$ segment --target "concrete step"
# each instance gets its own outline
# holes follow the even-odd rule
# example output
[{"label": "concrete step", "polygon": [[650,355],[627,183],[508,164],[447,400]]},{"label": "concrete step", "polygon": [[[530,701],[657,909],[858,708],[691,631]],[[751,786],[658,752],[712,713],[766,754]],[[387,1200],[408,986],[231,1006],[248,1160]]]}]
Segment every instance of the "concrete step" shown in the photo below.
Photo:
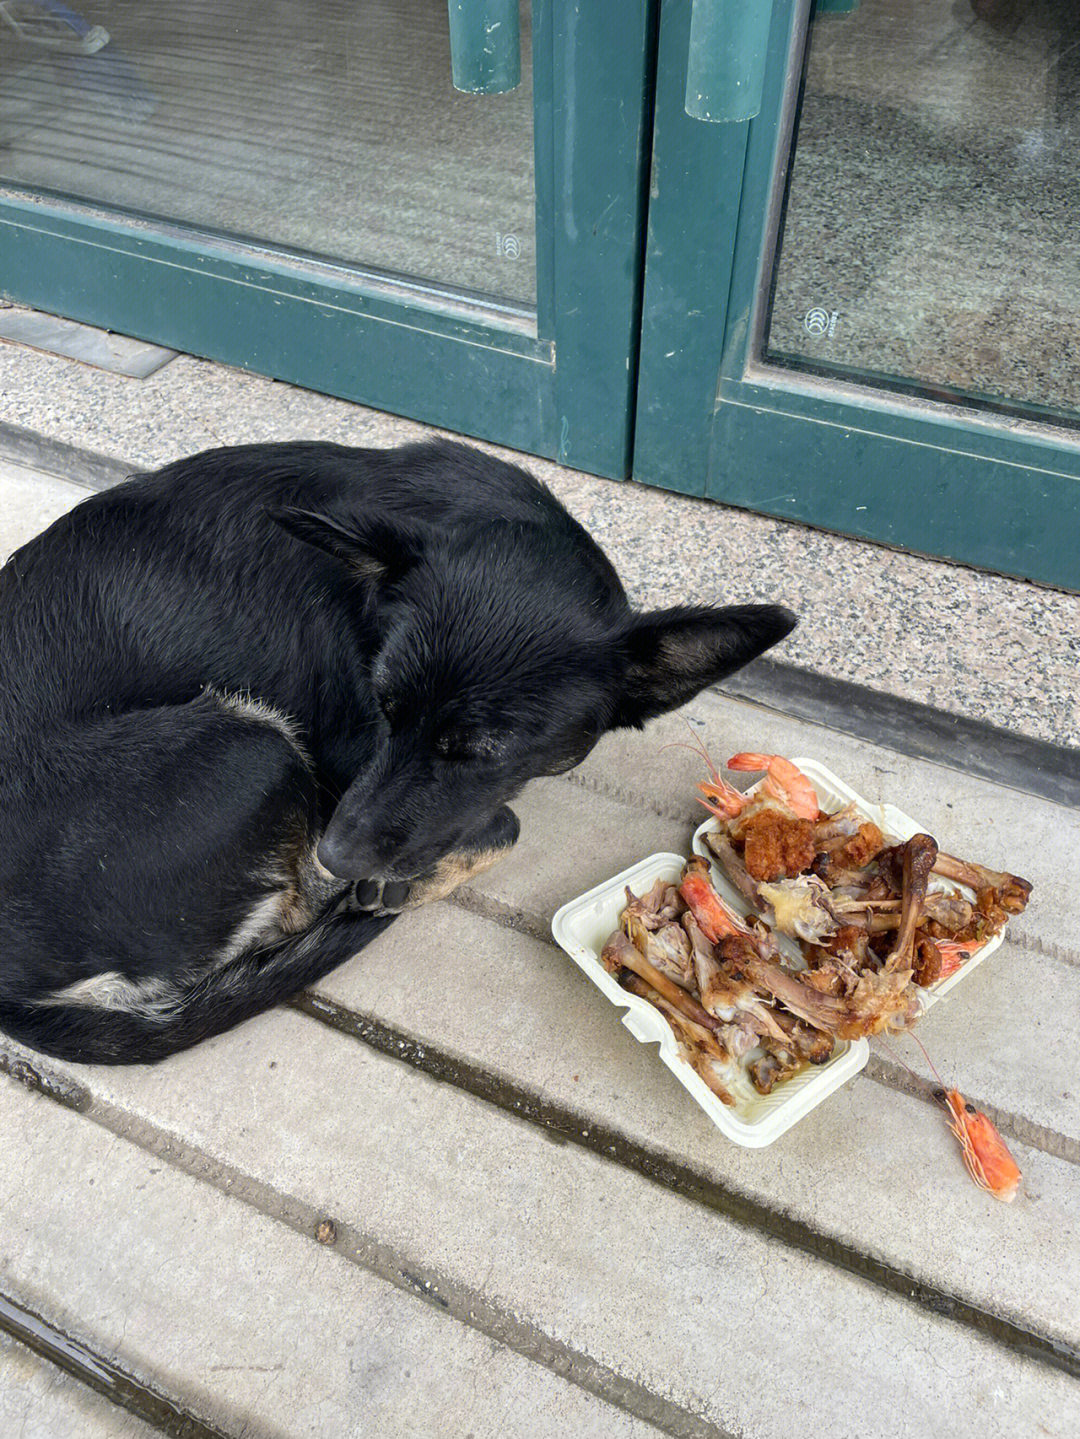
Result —
[{"label": "concrete step", "polygon": [[[1080,1248],[1080,1145],[1071,1036],[1080,1024],[1080,817],[1073,811],[735,700],[710,694],[638,735],[609,736],[572,776],[533,784],[519,803],[524,835],[512,855],[449,902],[405,918],[302,1001],[307,1012],[278,1011],[155,1069],[98,1070],[44,1063],[0,1038],[0,1067],[50,1075],[67,1109],[0,1079],[0,1286],[208,1423],[254,1435],[584,1434],[787,1435],[794,1417],[837,1435],[925,1436],[926,1421],[961,1438],[1080,1430]],[[864,793],[911,811],[952,851],[1024,873],[1037,888],[1010,941],[936,1008],[919,1029],[944,1074],[998,1121],[1026,1174],[1022,1197],[1006,1208],[970,1185],[914,1044],[880,1047],[867,1071],[765,1152],[730,1146],[550,939],[550,916],[566,900],[656,849],[688,850],[702,762],[684,749],[688,721],[719,762],[738,748],[817,756]],[[84,492],[8,473],[3,538],[13,548]],[[329,1250],[310,1237],[328,1214],[338,1230]]]},{"label": "concrete step", "polygon": [[32,468],[0,459],[0,565],[6,562],[9,555],[44,529],[62,514],[94,492],[79,485],[44,474]]},{"label": "concrete step", "polygon": [[[1080,1160],[1080,1110],[1075,1099],[1072,1035],[1080,1025],[1080,819],[1080,814],[1036,798],[866,745],[741,702],[706,694],[687,713],[712,753],[721,757],[758,740],[768,751],[819,757],[868,798],[893,801],[923,822],[953,852],[1022,873],[1036,885],[1029,910],[1010,925],[1010,941],[966,979],[921,1023],[919,1032],[944,1073],[1016,1136],[1074,1160]],[[459,902],[538,936],[546,935],[556,906],[657,849],[687,852],[696,816],[692,796],[702,765],[684,750],[662,748],[690,732],[678,717],[667,717],[639,735],[610,736],[568,780],[546,780],[529,787],[519,804],[523,836],[509,857],[458,893]],[[902,1060],[929,1079],[931,1073],[914,1045],[905,1042],[881,1051],[878,1070],[907,1085]]]},{"label": "concrete step", "polygon": [[[8,1079],[0,1081],[0,1213],[0,1257],[5,1285],[18,1300],[149,1387],[173,1395],[198,1419],[246,1439],[498,1439],[560,1439],[568,1433],[594,1439],[645,1439],[657,1431],[465,1324],[403,1292],[293,1226],[304,1222],[294,1209],[282,1220],[183,1172],[165,1156],[149,1152]],[[61,1439],[66,1414],[87,1414],[85,1425],[70,1429],[71,1439],[138,1439],[149,1431],[78,1385],[49,1385],[44,1372],[29,1387],[0,1396],[3,1435]],[[193,1109],[218,1100],[188,1088]],[[245,1120],[251,1111],[234,1095],[226,1106]]]},{"label": "concrete step", "polygon": [[[347,1025],[352,1015],[415,1041],[421,1051],[415,1062],[433,1069],[444,1054],[468,1072],[458,1078],[484,1093],[482,1075],[494,1076],[491,1092],[512,1110],[516,1100],[577,1137],[585,1131],[604,1152],[603,1134],[617,1136],[626,1162],[669,1171],[669,1181],[688,1194],[703,1185],[720,1208],[750,1207],[759,1225],[823,1252],[832,1240],[849,1249],[852,1266],[863,1256],[994,1314],[1055,1337],[1080,1352],[1080,1246],[1064,1243],[1061,1236],[1080,1232],[1080,1171],[1074,1163],[1009,1138],[1026,1178],[1022,1195],[1008,1207],[973,1187],[939,1105],[861,1075],[764,1151],[742,1150],[722,1137],[657,1059],[654,1047],[638,1044],[618,1021],[618,1013],[558,949],[445,905],[404,917],[360,956],[321,983],[317,992],[347,1010],[327,1020]],[[954,1063],[952,1048],[936,1042],[940,1057]],[[394,1040],[373,1036],[392,1051]],[[953,1006],[964,1013],[959,989]]]},{"label": "concrete step", "polygon": [[[413,1280],[452,1314],[490,1330],[511,1321],[539,1347],[562,1348],[577,1365],[627,1387],[633,1402],[659,1406],[661,1427],[693,1422],[701,1433],[747,1432],[764,1439],[789,1435],[792,1414],[843,1439],[925,1439],[925,1413],[939,1415],[942,1433],[973,1434],[971,1415],[979,1413],[979,1434],[1013,1436],[1045,1423],[1054,1439],[1066,1439],[1080,1423],[1080,1389],[1075,1380],[912,1302],[575,1145],[554,1144],[542,1130],[294,1012],[276,1011],[159,1068],[83,1071],[86,1109],[71,1126],[94,1132],[94,1119],[217,1185],[247,1193],[261,1208],[302,1206],[335,1219],[345,1251]],[[96,1287],[119,1259],[118,1245],[167,1245],[174,1256],[169,1284],[145,1290],[145,1332],[159,1331],[167,1311],[175,1324],[193,1284],[191,1242],[222,1221],[200,1218],[194,1194],[169,1220],[167,1210],[141,1193],[139,1236],[95,1234],[88,1269],[72,1295],[71,1318],[108,1315]],[[74,1266],[56,1238],[77,1233],[76,1216],[89,1201],[75,1177],[94,1172],[77,1159],[61,1192],[40,1193],[40,1175],[18,1179],[10,1206],[41,1212],[44,1240],[35,1247],[21,1240],[9,1268],[20,1287],[56,1297]],[[233,1285],[269,1282],[248,1234],[221,1268],[200,1271],[217,1311],[234,1304]],[[273,1353],[299,1324],[296,1270],[262,1302],[275,1319]],[[193,1383],[191,1353],[169,1364],[168,1386]],[[113,1207],[118,1187],[115,1141],[101,1150]],[[316,1283],[324,1315],[340,1309],[325,1272]],[[896,1203],[878,1222],[905,1223]],[[874,1374],[872,1396],[855,1376]],[[826,1150],[818,1181],[836,1158]],[[89,1139],[65,1138],[63,1153]],[[311,1402],[311,1383],[295,1403]]]}]

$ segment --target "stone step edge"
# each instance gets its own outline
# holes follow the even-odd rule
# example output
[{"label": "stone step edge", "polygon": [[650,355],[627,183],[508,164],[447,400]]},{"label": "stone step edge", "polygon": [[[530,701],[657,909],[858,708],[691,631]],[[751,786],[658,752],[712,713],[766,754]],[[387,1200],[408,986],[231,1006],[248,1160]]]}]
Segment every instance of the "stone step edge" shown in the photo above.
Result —
[{"label": "stone step edge", "polygon": [[[1069,1163],[1080,1165],[1080,1141],[1064,1135],[1017,1112],[1005,1109],[973,1091],[966,1097],[988,1115],[1003,1135]],[[539,913],[514,908],[467,885],[456,891],[444,901],[477,917],[556,948],[549,922]],[[937,1107],[936,1084],[926,1081],[879,1056],[873,1056],[860,1077],[920,1099]],[[1016,940],[1016,948],[1025,949],[1026,938]],[[1070,965],[1077,961],[1065,960]]]},{"label": "stone step edge", "polygon": [[62,1370],[74,1379],[172,1439],[231,1439],[226,1433],[196,1417],[186,1406],[162,1390],[138,1379],[120,1364],[57,1327],[42,1315],[0,1291],[0,1329],[39,1357]]}]

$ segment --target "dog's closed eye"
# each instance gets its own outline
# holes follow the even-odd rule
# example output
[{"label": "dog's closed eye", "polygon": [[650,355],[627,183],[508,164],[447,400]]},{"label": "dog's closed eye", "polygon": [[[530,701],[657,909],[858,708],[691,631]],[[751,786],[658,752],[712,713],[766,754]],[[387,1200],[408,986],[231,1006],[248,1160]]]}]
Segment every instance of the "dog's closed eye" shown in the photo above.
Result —
[{"label": "dog's closed eye", "polygon": [[403,701],[395,694],[384,694],[378,698],[379,706],[385,719],[392,727],[401,717],[404,710]]},{"label": "dog's closed eye", "polygon": [[487,731],[449,729],[437,734],[433,747],[441,758],[452,761],[494,760],[501,755],[505,747],[499,737]]}]

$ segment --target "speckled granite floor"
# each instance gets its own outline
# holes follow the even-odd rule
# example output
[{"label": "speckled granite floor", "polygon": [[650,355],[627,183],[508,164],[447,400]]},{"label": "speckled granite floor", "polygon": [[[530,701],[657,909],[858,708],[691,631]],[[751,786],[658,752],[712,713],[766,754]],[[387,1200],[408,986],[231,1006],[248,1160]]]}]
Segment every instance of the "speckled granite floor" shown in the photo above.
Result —
[{"label": "speckled granite floor", "polygon": [[[927,559],[631,484],[601,480],[527,457],[519,458],[545,480],[609,551],[636,602],[653,604],[779,598],[801,613],[802,625],[774,654],[792,664],[1060,744],[1080,746],[1080,597]],[[432,432],[425,426],[193,358],[183,356],[141,383],[17,346],[0,344],[0,451],[4,423],[135,465],[150,466],[217,444],[303,437],[388,446]]]}]

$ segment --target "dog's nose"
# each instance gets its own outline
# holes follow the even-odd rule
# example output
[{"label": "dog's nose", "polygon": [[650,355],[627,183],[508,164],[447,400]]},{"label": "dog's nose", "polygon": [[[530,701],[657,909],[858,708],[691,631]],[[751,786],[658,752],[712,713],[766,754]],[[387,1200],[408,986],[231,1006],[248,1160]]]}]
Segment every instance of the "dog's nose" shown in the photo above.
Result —
[{"label": "dog's nose", "polygon": [[358,880],[378,873],[379,867],[375,857],[362,846],[351,844],[328,831],[320,840],[316,852],[320,864],[336,877],[348,880]]}]

